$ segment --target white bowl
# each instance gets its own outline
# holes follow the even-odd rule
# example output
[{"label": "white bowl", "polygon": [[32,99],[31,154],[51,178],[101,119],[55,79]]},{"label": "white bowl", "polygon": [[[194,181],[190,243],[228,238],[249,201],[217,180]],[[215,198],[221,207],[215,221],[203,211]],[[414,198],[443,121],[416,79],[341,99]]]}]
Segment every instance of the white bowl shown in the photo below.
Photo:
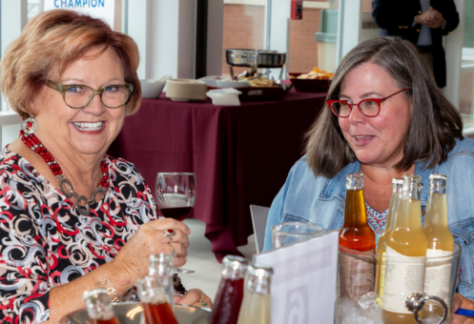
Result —
[{"label": "white bowl", "polygon": [[241,88],[248,87],[249,82],[247,81],[239,81],[221,80],[216,80],[216,83],[217,87],[222,88]]},{"label": "white bowl", "polygon": [[147,80],[140,80],[142,92],[142,98],[158,98],[160,95],[164,87],[166,81],[156,82],[153,83]]},{"label": "white bowl", "polygon": [[189,79],[170,79],[166,81],[167,92],[166,90],[166,97],[170,98],[173,101],[178,101],[201,100],[206,100],[207,98],[206,94],[207,90],[207,86],[205,82],[197,80]]}]

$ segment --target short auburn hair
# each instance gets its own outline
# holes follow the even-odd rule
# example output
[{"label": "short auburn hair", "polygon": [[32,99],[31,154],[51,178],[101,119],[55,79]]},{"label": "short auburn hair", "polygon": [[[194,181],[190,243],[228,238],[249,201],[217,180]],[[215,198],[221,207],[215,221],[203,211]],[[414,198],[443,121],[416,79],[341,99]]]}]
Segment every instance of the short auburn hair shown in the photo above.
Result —
[{"label": "short auburn hair", "polygon": [[8,48],[0,63],[1,75],[0,79],[2,92],[13,109],[24,119],[32,115],[30,104],[48,78],[59,78],[68,65],[81,58],[91,49],[103,46],[103,51],[112,48],[118,56],[121,61],[126,82],[133,85],[134,89],[125,107],[125,115],[130,115],[138,110],[141,100],[141,86],[136,72],[139,64],[139,54],[137,45],[132,38],[124,34],[113,31],[104,21],[69,10],[58,9],[41,13],[30,20],[19,37]]},{"label": "short auburn hair", "polygon": [[[403,171],[408,170],[416,161],[423,162],[424,166],[431,168],[446,161],[449,153],[454,147],[457,139],[463,139],[462,130],[462,119],[458,111],[443,95],[429,74],[416,48],[411,42],[394,37],[377,37],[361,43],[349,52],[341,61],[336,71],[328,92],[327,100],[338,99],[342,82],[347,74],[356,67],[368,62],[375,64],[383,68],[395,81],[400,89],[407,88],[403,93],[411,101],[413,106],[410,123],[406,138],[402,159],[395,166],[396,170]],[[306,152],[308,165],[316,176],[321,175],[331,179],[348,164],[357,161],[357,157],[345,139],[339,126],[338,119],[325,104],[322,112],[307,134]]]}]

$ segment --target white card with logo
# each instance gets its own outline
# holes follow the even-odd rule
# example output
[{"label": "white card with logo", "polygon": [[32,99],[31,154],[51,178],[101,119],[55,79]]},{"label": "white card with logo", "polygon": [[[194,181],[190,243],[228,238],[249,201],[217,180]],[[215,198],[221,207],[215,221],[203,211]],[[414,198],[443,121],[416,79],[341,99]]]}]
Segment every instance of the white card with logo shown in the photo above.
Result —
[{"label": "white card with logo", "polygon": [[272,324],[321,324],[334,323],[334,308],[336,297],[336,286],[338,251],[338,239],[339,235],[337,231],[333,231],[321,236],[285,247],[260,254],[254,256],[254,263],[273,267],[274,273],[271,287],[272,309]]}]

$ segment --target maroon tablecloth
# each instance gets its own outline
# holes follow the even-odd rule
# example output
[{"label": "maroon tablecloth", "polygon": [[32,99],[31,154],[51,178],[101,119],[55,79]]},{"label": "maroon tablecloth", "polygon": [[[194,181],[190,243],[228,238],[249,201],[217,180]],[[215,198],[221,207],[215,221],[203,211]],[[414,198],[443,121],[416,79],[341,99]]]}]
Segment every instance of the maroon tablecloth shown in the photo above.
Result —
[{"label": "maroon tablecloth", "polygon": [[192,217],[202,220],[206,223],[206,236],[212,243],[212,249],[219,261],[227,254],[240,254],[235,247],[247,244],[247,237],[253,232],[249,204],[269,206],[283,184],[291,167],[303,153],[304,145],[304,135],[317,116],[323,104],[325,93],[304,93],[290,92],[283,101],[263,102],[246,102],[239,106],[214,106],[211,102],[193,103],[174,102],[167,99],[162,95],[160,99],[144,99],[140,110],[134,115],[126,118],[121,132],[109,151],[112,155],[121,157],[134,163],[154,192],[156,173],[181,171],[194,172],[197,178],[197,197]]}]

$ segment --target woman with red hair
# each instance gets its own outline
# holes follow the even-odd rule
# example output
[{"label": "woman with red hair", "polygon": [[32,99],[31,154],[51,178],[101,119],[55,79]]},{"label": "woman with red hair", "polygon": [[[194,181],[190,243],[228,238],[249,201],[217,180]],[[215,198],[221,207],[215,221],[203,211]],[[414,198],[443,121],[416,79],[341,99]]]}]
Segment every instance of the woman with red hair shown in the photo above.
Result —
[{"label": "woman with red hair", "polygon": [[[1,296],[0,319],[3,323],[23,323],[58,322],[62,316],[84,307],[81,297],[84,291],[100,286],[107,288],[113,302],[139,299],[133,287],[136,281],[147,274],[149,255],[160,253],[175,253],[174,265],[178,267],[185,264],[190,230],[184,223],[169,219],[158,219],[154,200],[146,183],[132,163],[105,155],[106,151],[121,129],[125,116],[133,114],[140,107],[141,89],[136,72],[139,62],[139,54],[136,44],[129,36],[113,31],[101,20],[67,10],[56,10],[40,14],[30,21],[19,38],[10,45],[1,63],[1,90],[11,106],[24,120],[19,138],[5,148],[0,157],[0,292]],[[190,290],[182,300],[184,304],[211,305],[210,299],[198,290]]]}]

